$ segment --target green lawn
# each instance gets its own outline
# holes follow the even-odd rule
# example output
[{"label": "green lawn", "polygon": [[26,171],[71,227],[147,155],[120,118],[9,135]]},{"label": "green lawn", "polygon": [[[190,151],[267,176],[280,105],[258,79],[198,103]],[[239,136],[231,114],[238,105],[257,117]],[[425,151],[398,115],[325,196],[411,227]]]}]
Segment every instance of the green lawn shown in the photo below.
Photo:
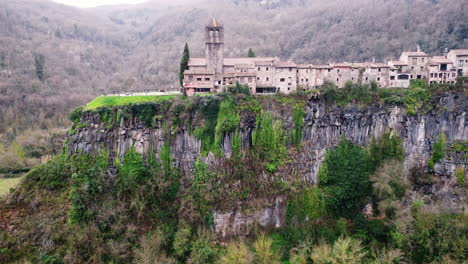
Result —
[{"label": "green lawn", "polygon": [[94,110],[100,107],[109,106],[119,106],[131,104],[150,102],[155,102],[174,99],[180,95],[153,95],[151,96],[102,96],[97,98],[91,102],[86,105],[86,110]]},{"label": "green lawn", "polygon": [[15,178],[0,178],[0,197],[2,197],[10,193],[10,188],[15,188],[21,181],[24,177],[24,174],[23,176]]}]

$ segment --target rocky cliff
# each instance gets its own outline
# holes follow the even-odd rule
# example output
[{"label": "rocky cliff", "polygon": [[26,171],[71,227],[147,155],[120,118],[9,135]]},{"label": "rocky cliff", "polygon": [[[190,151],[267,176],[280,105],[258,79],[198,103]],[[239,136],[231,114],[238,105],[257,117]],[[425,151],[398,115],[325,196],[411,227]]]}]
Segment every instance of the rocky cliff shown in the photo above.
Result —
[{"label": "rocky cliff", "polygon": [[[287,148],[287,161],[272,173],[262,172],[254,176],[259,178],[287,180],[296,174],[304,184],[316,185],[318,172],[327,150],[338,144],[345,137],[357,145],[366,146],[370,140],[390,131],[401,137],[405,151],[404,166],[407,171],[416,168],[426,168],[428,160],[432,154],[432,148],[437,137],[443,133],[447,136],[449,149],[444,158],[433,167],[438,178],[433,183],[414,190],[408,195],[408,199],[422,196],[428,202],[440,205],[446,210],[453,211],[464,210],[466,203],[465,190],[457,185],[455,171],[463,170],[466,176],[468,168],[465,151],[454,151],[449,148],[453,143],[460,142],[465,143],[468,139],[467,117],[468,98],[466,94],[447,93],[433,98],[435,108],[425,108],[412,115],[408,115],[404,107],[381,104],[341,107],[334,105],[327,105],[320,97],[310,96],[299,100],[304,111],[301,146],[294,146],[288,139]],[[177,125],[170,109],[178,108],[173,104],[167,108],[156,106],[158,114],[153,117],[152,122],[146,122],[137,115],[128,115],[117,113],[123,109],[114,108],[109,111],[117,116],[113,125],[104,119],[108,116],[98,111],[83,111],[80,122],[70,133],[68,137],[67,150],[69,154],[97,153],[105,149],[109,150],[110,159],[122,158],[130,148],[135,147],[136,151],[146,156],[158,154],[165,143],[170,143],[174,165],[181,170],[183,186],[188,186],[193,176],[194,164],[200,158],[214,171],[233,155],[233,139],[236,133],[240,135],[242,150],[247,151],[252,145],[253,133],[257,125],[255,112],[248,110],[240,110],[237,132],[231,131],[222,134],[220,142],[221,155],[212,153],[202,153],[203,140],[196,136],[196,127],[204,126],[208,122],[199,111],[186,109]],[[285,219],[285,207],[287,196],[281,191],[266,191],[259,195],[250,195],[247,199],[226,205],[216,207],[213,213],[214,227],[218,235],[223,238],[241,234],[246,235],[257,225],[274,228],[283,226]],[[272,97],[260,99],[261,111],[271,113],[274,118],[282,121],[286,135],[290,136],[295,126],[291,102],[280,101]],[[208,105],[211,97],[196,99],[198,105]]]}]

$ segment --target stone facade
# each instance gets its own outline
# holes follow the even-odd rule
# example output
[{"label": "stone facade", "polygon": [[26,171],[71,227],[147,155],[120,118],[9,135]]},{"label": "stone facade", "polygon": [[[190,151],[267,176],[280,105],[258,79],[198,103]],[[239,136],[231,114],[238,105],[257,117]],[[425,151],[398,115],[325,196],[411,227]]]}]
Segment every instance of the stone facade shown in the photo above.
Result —
[{"label": "stone facade", "polygon": [[307,90],[316,88],[328,81],[333,83],[339,88],[344,87],[348,82],[367,84],[376,83],[378,87],[399,87],[408,88],[411,80],[416,79],[424,80],[428,83],[455,83],[458,76],[468,76],[468,50],[452,50],[444,56],[429,56],[418,47],[417,51],[403,51],[398,61],[390,61],[386,63],[367,62],[361,63],[334,63],[327,65],[297,64],[291,61],[282,61],[276,57],[260,57],[224,58],[224,28],[222,24],[213,19],[205,28],[206,50],[206,58],[190,58],[189,68],[184,74],[184,86],[188,95],[198,93],[222,91],[228,87],[238,83],[249,86],[252,93],[267,94],[278,93],[291,93],[298,89]]}]

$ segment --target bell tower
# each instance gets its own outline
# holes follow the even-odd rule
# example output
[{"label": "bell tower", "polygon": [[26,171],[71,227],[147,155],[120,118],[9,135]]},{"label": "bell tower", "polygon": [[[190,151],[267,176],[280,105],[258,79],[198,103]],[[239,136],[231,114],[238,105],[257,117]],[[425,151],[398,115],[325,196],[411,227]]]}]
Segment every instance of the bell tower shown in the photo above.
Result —
[{"label": "bell tower", "polygon": [[211,22],[205,27],[206,50],[206,63],[207,69],[211,69],[215,71],[215,76],[216,86],[221,85],[222,81],[223,72],[224,56],[224,28],[222,24],[217,21],[213,18]]}]

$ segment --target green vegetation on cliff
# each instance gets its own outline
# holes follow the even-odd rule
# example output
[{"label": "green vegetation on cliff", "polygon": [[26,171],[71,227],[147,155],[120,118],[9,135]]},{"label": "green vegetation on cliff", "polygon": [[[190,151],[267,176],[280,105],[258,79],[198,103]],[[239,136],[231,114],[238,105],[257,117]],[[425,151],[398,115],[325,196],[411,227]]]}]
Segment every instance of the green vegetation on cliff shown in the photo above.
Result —
[{"label": "green vegetation on cliff", "polygon": [[[100,119],[104,132],[114,131],[119,124],[160,129],[164,136],[141,155],[141,145],[134,144],[121,155],[103,143],[101,153],[84,153],[80,150],[73,156],[59,155],[47,163],[35,168],[25,176],[24,182],[10,195],[8,205],[0,202],[0,212],[6,216],[7,229],[0,231],[0,263],[24,261],[36,263],[205,263],[401,263],[462,262],[467,259],[463,249],[467,241],[464,215],[432,212],[420,199],[410,208],[404,206],[405,194],[418,186],[408,183],[402,164],[405,154],[401,138],[391,131],[371,140],[363,147],[343,138],[339,144],[325,151],[316,186],[312,185],[291,166],[298,153],[307,149],[302,132],[305,124],[308,95],[302,94],[266,96],[251,96],[240,86],[228,92],[214,96],[180,98],[120,106],[106,106],[95,109],[77,109],[70,116],[74,123],[69,135],[89,129],[84,117]],[[252,230],[246,239],[223,239],[216,227],[215,216],[235,208],[236,213],[248,215],[259,214],[258,208],[276,208],[276,197],[285,198],[285,222],[282,228]],[[175,144],[179,132],[187,133],[201,141],[201,155],[184,166],[174,158],[181,151]],[[463,141],[452,144],[453,151],[463,151]],[[283,119],[277,113],[284,113],[291,118]],[[438,147],[434,145],[434,153],[438,155]],[[232,154],[224,153],[231,146]]]}]

